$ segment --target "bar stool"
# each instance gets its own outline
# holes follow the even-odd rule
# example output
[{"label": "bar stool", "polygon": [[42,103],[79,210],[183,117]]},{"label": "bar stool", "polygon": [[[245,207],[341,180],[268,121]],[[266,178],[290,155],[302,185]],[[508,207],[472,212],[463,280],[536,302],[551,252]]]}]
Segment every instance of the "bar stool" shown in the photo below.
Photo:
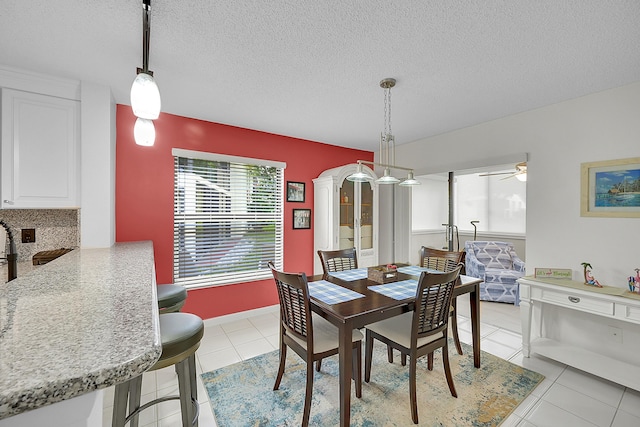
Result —
[{"label": "bar stool", "polygon": [[187,296],[187,291],[185,287],[179,285],[169,284],[162,284],[157,286],[157,291],[158,307],[161,313],[179,312],[182,307],[185,303]]},{"label": "bar stool", "polygon": [[[179,386],[179,395],[162,397],[140,406],[142,379],[142,375],[115,386],[115,392],[112,427],[124,427],[129,421],[132,427],[137,427],[139,413],[151,406],[164,401],[179,399],[181,404],[182,422],[183,427],[192,426],[198,427],[199,405],[197,399],[197,388],[195,354],[204,332],[204,327],[202,319],[195,315],[187,313],[168,313],[159,315],[162,347],[162,353],[158,361],[147,372],[156,370],[175,365]],[[129,411],[127,416],[127,399]]]}]

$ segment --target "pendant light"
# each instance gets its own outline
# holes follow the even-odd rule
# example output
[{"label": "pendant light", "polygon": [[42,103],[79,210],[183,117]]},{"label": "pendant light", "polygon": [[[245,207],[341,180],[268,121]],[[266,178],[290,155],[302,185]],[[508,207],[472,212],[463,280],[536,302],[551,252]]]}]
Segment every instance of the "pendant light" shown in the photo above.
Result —
[{"label": "pendant light", "polygon": [[376,182],[380,184],[395,184],[400,182],[401,181],[397,178],[396,178],[390,174],[390,168],[386,167],[383,172],[383,176],[377,179]]},{"label": "pendant light", "polygon": [[362,165],[360,161],[358,161],[356,173],[349,175],[346,179],[353,182],[369,182],[373,181],[373,178],[368,174],[363,171]]},{"label": "pendant light", "polygon": [[153,146],[154,144],[156,134],[154,125],[152,120],[140,118],[137,118],[134,127],[134,138],[137,144],[143,146]]},{"label": "pendant light", "polygon": [[[368,164],[384,168],[383,171],[383,176],[374,181],[378,184],[398,184],[404,186],[420,185],[421,183],[414,178],[412,169],[395,165],[395,138],[392,133],[391,126],[391,89],[396,85],[396,80],[392,78],[384,78],[380,83],[380,87],[384,89],[385,93],[384,102],[384,129],[380,136],[380,163],[371,162],[362,160],[357,161],[358,167],[357,172],[347,177],[347,180],[357,182],[373,181],[371,177],[362,171],[362,164]],[[392,169],[404,170],[408,171],[407,179],[402,181],[391,174]]]},{"label": "pendant light", "polygon": [[148,69],[149,57],[150,31],[150,20],[151,0],[142,0],[143,18],[143,46],[142,44],[143,55],[142,68],[137,68],[137,75],[132,85],[130,96],[132,109],[134,114],[138,119],[134,127],[134,137],[137,144],[147,146],[153,145],[155,138],[155,129],[152,120],[158,119],[161,108],[161,100],[158,87],[153,77],[153,72]]},{"label": "pendant light", "polygon": [[398,184],[401,186],[409,186],[422,185],[419,181],[414,178],[414,174],[412,170],[408,174],[407,179],[406,179]]},{"label": "pendant light", "polygon": [[160,93],[153,77],[149,72],[140,71],[133,82],[130,95],[133,112],[136,117],[152,120],[158,119],[161,105]]}]

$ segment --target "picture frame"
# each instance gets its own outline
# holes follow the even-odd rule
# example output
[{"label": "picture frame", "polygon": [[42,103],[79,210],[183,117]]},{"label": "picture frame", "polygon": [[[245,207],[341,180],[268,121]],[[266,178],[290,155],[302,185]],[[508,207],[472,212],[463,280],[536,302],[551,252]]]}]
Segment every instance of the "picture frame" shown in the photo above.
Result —
[{"label": "picture frame", "polygon": [[311,229],[311,209],[293,209],[293,229]]},{"label": "picture frame", "polygon": [[287,181],[287,202],[305,202],[305,183],[299,182]]},{"label": "picture frame", "polygon": [[615,217],[640,218],[640,157],[584,163],[581,164],[581,216],[588,217]]}]

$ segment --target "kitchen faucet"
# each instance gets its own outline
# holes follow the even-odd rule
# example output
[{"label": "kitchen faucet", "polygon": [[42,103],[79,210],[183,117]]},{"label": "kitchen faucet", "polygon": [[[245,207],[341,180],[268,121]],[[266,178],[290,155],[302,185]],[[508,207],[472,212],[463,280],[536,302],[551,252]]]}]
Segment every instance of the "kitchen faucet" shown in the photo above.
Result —
[{"label": "kitchen faucet", "polygon": [[7,235],[9,239],[9,252],[6,257],[8,264],[8,281],[11,281],[17,277],[17,256],[14,238],[11,230],[7,224],[2,220],[0,220],[0,225],[6,229]]}]

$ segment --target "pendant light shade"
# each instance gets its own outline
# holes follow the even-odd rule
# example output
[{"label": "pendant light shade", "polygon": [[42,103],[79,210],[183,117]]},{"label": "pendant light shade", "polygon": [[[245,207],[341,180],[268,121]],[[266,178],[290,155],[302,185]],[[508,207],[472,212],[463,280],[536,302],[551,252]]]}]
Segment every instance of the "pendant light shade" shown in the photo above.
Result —
[{"label": "pendant light shade", "polygon": [[386,167],[384,170],[383,176],[375,181],[379,184],[395,184],[400,182],[401,181],[390,174],[390,168]]},{"label": "pendant light shade", "polygon": [[155,127],[152,120],[140,118],[137,118],[134,127],[134,137],[136,144],[143,146],[153,146],[155,141],[156,132],[155,131]]},{"label": "pendant light shade", "polygon": [[363,171],[362,165],[358,162],[356,173],[350,175],[345,178],[349,181],[354,182],[370,182],[374,180],[371,176]]},{"label": "pendant light shade", "polygon": [[153,77],[149,74],[145,72],[140,72],[136,77],[132,85],[130,97],[134,115],[140,118],[145,119],[154,120],[158,118],[161,108],[161,100],[158,87]]},{"label": "pendant light shade", "polygon": [[399,186],[409,186],[422,185],[419,181],[414,178],[414,174],[411,170],[408,174],[407,179],[406,179],[399,184]]}]

